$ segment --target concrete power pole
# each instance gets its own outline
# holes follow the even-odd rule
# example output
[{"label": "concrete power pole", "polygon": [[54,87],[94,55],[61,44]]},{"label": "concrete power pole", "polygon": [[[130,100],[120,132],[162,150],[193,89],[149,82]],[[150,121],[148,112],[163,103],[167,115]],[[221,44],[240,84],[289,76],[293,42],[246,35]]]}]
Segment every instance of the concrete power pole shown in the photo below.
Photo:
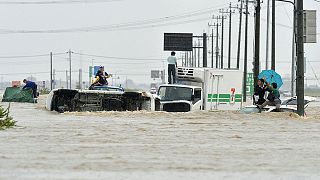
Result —
[{"label": "concrete power pole", "polygon": [[301,0],[297,0],[296,3],[297,31],[297,76],[296,86],[297,102],[298,106],[297,107],[298,114],[301,116],[304,116],[304,22],[303,18],[304,14],[303,7],[303,1]]},{"label": "concrete power pole", "polygon": [[272,49],[271,60],[271,69],[274,70],[275,70],[275,54],[276,50],[275,43],[276,34],[275,27],[275,12],[276,14],[275,9],[276,9],[275,6],[275,1],[277,0],[272,0],[272,47],[271,51]]},{"label": "concrete power pole", "polygon": [[221,21],[221,61],[220,65],[222,70],[224,67],[224,21],[226,18],[227,17],[223,14],[229,14],[229,12],[227,11],[222,10],[224,9],[220,9],[221,17],[222,18]]},{"label": "concrete power pole", "polygon": [[72,80],[71,82],[72,78],[71,76],[72,74],[72,69],[71,71],[72,67],[71,58],[71,53],[72,53],[70,49],[68,53],[69,53],[69,89],[72,89]]},{"label": "concrete power pole", "polygon": [[50,88],[52,91],[53,87],[53,54],[54,53],[50,52]]},{"label": "concrete power pole", "polygon": [[261,7],[260,5],[261,1],[259,0],[256,1],[255,17],[255,41],[254,58],[254,88],[257,85],[258,77],[260,70],[260,13]]},{"label": "concrete power pole", "polygon": [[239,19],[240,17],[239,22],[239,28],[238,43],[237,58],[237,69],[240,69],[240,54],[241,42],[241,38],[242,22],[242,16],[243,6],[243,2],[244,1],[240,0],[241,1],[239,11],[240,16]]},{"label": "concrete power pole", "polygon": [[68,70],[66,70],[66,89],[69,89],[68,76]]},{"label": "concrete power pole", "polygon": [[207,34],[205,33],[203,33],[203,67],[207,67]]},{"label": "concrete power pole", "polygon": [[80,67],[79,72],[79,85],[78,83],[79,89],[82,89],[82,70]]},{"label": "concrete power pole", "polygon": [[266,43],[266,62],[265,69],[268,70],[269,68],[269,33],[270,31],[269,32],[270,27],[269,29],[270,25],[269,26],[270,22],[270,0],[267,0],[267,28]]},{"label": "concrete power pole", "polygon": [[[216,48],[215,52],[216,56],[216,68],[219,68],[219,26],[221,26],[221,24],[219,24],[219,20],[222,19],[223,19],[223,17],[217,16],[212,18],[217,20],[217,22],[212,25],[209,24],[209,26],[217,27],[216,28]],[[213,67],[213,40],[212,42],[212,69]],[[212,35],[213,33],[213,28],[212,30]]]},{"label": "concrete power pole", "polygon": [[229,10],[229,42],[228,57],[228,69],[232,68],[231,67],[231,49],[232,33],[232,14],[236,12],[231,9],[239,8],[237,7],[233,7],[230,1]]},{"label": "concrete power pole", "polygon": [[244,56],[244,70],[243,87],[243,101],[246,102],[247,97],[247,93],[246,89],[247,85],[247,70],[248,54],[248,13],[249,15],[248,9],[248,5],[249,1],[247,0],[246,1],[246,6],[245,4],[246,8],[245,6],[246,11],[245,28],[245,39]]}]

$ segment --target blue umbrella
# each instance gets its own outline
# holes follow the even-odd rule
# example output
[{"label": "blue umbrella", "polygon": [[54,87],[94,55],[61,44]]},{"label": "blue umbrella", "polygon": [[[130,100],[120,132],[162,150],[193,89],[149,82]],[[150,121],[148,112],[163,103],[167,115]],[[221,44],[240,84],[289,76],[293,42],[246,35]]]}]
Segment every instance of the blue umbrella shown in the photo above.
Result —
[{"label": "blue umbrella", "polygon": [[281,89],[280,88],[283,84],[281,76],[273,70],[264,70],[259,74],[258,78],[261,79],[265,78],[267,79],[265,80],[271,84],[272,83],[277,83],[277,89]]}]

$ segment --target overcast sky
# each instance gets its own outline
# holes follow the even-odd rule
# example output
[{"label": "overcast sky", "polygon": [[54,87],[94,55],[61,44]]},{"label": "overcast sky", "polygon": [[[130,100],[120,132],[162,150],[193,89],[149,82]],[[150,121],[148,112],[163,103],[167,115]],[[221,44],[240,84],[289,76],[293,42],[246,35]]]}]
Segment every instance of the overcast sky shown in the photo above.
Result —
[{"label": "overcast sky", "polygon": [[[49,56],[44,56],[29,58],[2,58],[8,56],[40,55],[52,53],[64,53],[70,50],[77,53],[120,58],[110,58],[87,56],[81,56],[77,54],[72,54],[72,68],[75,72],[81,67],[88,73],[88,65],[104,65],[109,73],[119,74],[121,79],[132,79],[140,83],[146,83],[151,82],[150,75],[150,69],[163,69],[169,52],[163,52],[163,32],[191,32],[198,35],[208,31],[208,23],[213,15],[219,15],[219,9],[228,7],[230,1],[212,0],[124,0],[104,2],[97,0],[93,3],[75,3],[70,0],[58,0],[66,3],[50,4],[7,4],[0,0],[0,58],[0,76],[5,80],[20,80],[30,75],[35,76],[39,80],[49,80]],[[283,75],[290,73],[292,30],[292,5],[283,3],[277,2],[277,49],[276,53],[277,61],[277,71]],[[309,61],[306,75],[313,78],[314,74],[310,66],[311,64],[319,77],[320,64],[319,53],[320,48],[319,44],[309,44],[305,45],[306,56]],[[65,72],[68,68],[67,54],[58,54],[53,57],[54,67],[57,71],[57,78],[65,79]],[[265,66],[265,52],[266,0],[262,5],[261,52],[262,70]],[[249,5],[251,13],[249,21],[250,25],[249,42],[249,68],[251,68],[253,49],[253,5]],[[239,17],[237,12],[233,16],[233,29],[232,58],[236,57],[237,34]],[[319,17],[320,4],[312,0],[305,0],[305,9],[316,9]],[[5,2],[55,2],[44,0],[10,0]],[[224,54],[227,55],[227,49],[228,25],[226,25]],[[87,80],[88,74],[84,73],[83,78]],[[231,65],[235,66],[235,58]],[[234,6],[238,0],[233,0]],[[26,33],[30,31],[36,31],[33,33]],[[78,76],[74,72],[73,77]]]}]

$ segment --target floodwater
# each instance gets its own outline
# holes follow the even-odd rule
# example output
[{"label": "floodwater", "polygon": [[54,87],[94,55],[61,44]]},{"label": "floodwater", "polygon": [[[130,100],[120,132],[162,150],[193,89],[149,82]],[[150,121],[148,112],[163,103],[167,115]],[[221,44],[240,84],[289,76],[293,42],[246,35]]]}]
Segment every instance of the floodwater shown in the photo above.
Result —
[{"label": "floodwater", "polygon": [[[181,113],[147,112],[122,112],[70,113],[60,114],[53,112],[49,112],[44,109],[44,98],[37,104],[11,103],[11,114],[17,122],[17,127],[0,132],[0,179],[119,179],[154,180],[171,179],[261,179],[320,179],[320,122],[319,103],[313,103],[308,109],[308,118],[302,118],[290,113],[280,113],[244,114],[224,111]],[[0,103],[6,106],[8,103]]]}]

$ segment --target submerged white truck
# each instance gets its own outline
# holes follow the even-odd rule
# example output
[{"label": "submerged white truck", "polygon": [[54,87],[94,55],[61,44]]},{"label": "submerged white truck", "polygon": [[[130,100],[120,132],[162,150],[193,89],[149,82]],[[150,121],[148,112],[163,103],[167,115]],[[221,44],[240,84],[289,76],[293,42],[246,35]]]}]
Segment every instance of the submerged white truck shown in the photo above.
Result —
[{"label": "submerged white truck", "polygon": [[239,110],[242,105],[242,91],[243,73],[239,70],[230,70],[207,68],[193,68],[179,67],[177,70],[177,76],[178,84],[166,84],[160,85],[156,95],[144,92],[127,92],[122,89],[124,88],[108,87],[107,89],[95,90],[84,90],[56,89],[51,91],[47,99],[46,108],[51,111],[65,112],[66,111],[134,111],[138,110],[155,111],[180,112],[184,112],[200,110]]},{"label": "submerged white truck", "polygon": [[208,68],[201,68],[179,67],[177,69],[177,76],[178,84],[168,84],[160,85],[157,93],[160,101],[160,107],[154,109],[158,110],[170,112],[185,112],[199,110],[240,110],[242,106],[242,96],[243,72],[239,70],[232,70]]}]

